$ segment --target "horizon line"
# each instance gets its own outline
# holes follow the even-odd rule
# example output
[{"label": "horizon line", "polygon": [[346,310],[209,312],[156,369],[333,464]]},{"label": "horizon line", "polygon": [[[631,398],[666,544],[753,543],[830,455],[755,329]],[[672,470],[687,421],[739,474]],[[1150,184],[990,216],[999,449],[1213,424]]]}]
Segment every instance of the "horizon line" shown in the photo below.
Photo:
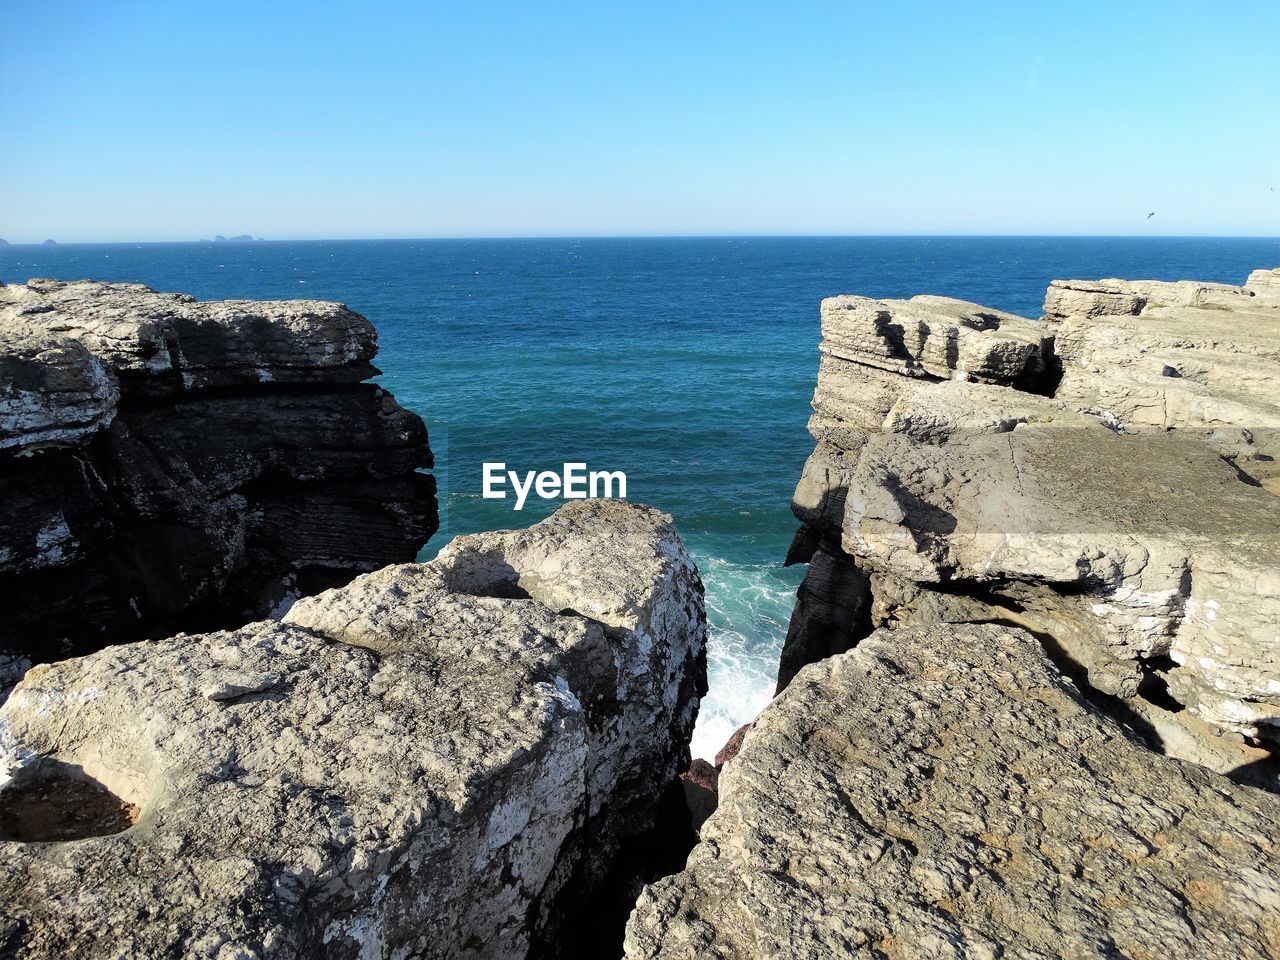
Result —
[{"label": "horizon line", "polygon": [[242,246],[265,243],[426,242],[545,240],[550,241],[605,240],[698,240],[821,239],[1052,239],[1243,240],[1280,240],[1280,234],[1182,233],[1174,234],[1076,233],[956,233],[702,233],[498,234],[471,234],[416,236],[342,236],[258,238],[247,240],[180,239],[66,240],[5,241],[0,247],[37,247],[135,245],[175,245]]}]

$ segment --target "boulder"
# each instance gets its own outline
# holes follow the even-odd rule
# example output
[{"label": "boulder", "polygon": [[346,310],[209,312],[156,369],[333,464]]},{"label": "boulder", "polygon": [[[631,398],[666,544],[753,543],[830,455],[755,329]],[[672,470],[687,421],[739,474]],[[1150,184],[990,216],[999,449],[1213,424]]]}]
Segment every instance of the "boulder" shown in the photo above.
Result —
[{"label": "boulder", "polygon": [[6,770],[0,801],[0,954],[30,957],[525,957],[563,924],[564,910],[602,877],[619,845],[646,826],[659,793],[689,764],[688,741],[705,681],[705,619],[698,575],[668,516],[616,500],[574,502],[530,530],[458,538],[431,563],[390,566],[294,605],[286,617],[227,631],[124,646],[31,670],[0,711],[0,745]]},{"label": "boulder", "polygon": [[0,516],[0,593],[20,598],[0,624],[0,648],[40,662],[138,637],[236,626],[286,608],[290,601],[389,563],[413,560],[438,523],[426,426],[379,387],[359,381],[371,375],[376,338],[368,321],[339,304],[308,301],[269,303],[237,301],[207,303],[130,284],[35,282],[0,288],[0,491],[9,509]]},{"label": "boulder", "polygon": [[627,958],[890,957],[1191,957],[1228,960],[1280,957],[1280,797],[1242,786],[1201,767],[1154,754],[1092,705],[1050,663],[1038,642],[1023,631],[987,625],[934,626],[875,632],[852,651],[809,666],[760,714],[736,759],[721,771],[719,808],[708,820],[684,871],[649,886],[629,920]]}]

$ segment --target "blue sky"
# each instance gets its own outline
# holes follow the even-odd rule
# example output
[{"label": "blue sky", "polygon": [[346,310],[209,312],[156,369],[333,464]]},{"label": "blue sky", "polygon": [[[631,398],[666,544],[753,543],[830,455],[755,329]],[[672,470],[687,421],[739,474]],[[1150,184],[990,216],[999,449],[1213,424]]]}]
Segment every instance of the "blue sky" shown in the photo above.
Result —
[{"label": "blue sky", "polygon": [[878,234],[959,233],[1276,235],[1280,225],[1280,4],[1268,2],[905,2],[387,3],[44,0],[0,5],[0,105],[7,128],[0,156],[0,236],[12,241],[189,239],[246,232],[271,238],[683,234]]}]

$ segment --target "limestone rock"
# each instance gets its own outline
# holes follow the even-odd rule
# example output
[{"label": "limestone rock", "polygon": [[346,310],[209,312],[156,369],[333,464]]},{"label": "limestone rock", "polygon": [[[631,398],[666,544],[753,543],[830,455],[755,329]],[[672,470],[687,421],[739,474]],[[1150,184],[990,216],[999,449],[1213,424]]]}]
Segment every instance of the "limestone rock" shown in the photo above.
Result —
[{"label": "limestone rock", "polygon": [[[821,439],[802,467],[802,475],[792,499],[792,511],[803,523],[837,531],[841,528],[844,506],[851,475],[857,464],[857,451],[861,448],[864,438],[853,452]],[[808,556],[797,558],[802,562],[807,562]]]},{"label": "limestone rock", "polygon": [[1039,325],[1026,319],[959,300],[921,295],[907,300],[877,300],[854,296],[837,296],[822,301],[823,351],[830,355],[894,373],[937,378],[972,379],[989,382],[1010,383],[1039,376],[1044,368],[1046,342],[1050,335]]},{"label": "limestone rock", "polygon": [[1063,401],[987,383],[960,381],[934,381],[894,374],[826,354],[821,358],[813,402],[815,413],[808,426],[818,442],[803,471],[791,507],[801,521],[838,530],[843,510],[843,495],[854,460],[867,438],[882,433],[895,433],[938,445],[957,437],[1007,432],[1022,426],[1092,430],[1104,430],[1104,420],[1084,413]]},{"label": "limestone rock", "polygon": [[31,280],[27,284],[0,287],[0,330],[24,335],[47,334],[77,339],[120,376],[125,390],[153,394],[177,390],[277,382],[360,382],[375,373],[370,362],[376,351],[376,334],[369,321],[340,304],[321,301],[198,301],[185,294],[159,293],[143,285],[84,281]]},{"label": "limestone rock", "polygon": [[808,561],[809,567],[797,593],[797,601],[779,659],[776,690],[781,692],[804,665],[850,650],[867,632],[871,599],[866,573],[842,550],[824,543],[819,546]]},{"label": "limestone rock", "polygon": [[1136,316],[1151,309],[1191,307],[1232,311],[1251,308],[1258,287],[1265,287],[1267,271],[1257,271],[1245,287],[1193,280],[1171,281],[1105,279],[1093,281],[1083,280],[1053,280],[1047,290],[1044,309],[1044,319],[1053,322],[1073,317]]},{"label": "limestone rock", "polygon": [[1268,300],[1275,300],[1280,299],[1280,268],[1274,269],[1261,269],[1253,271],[1249,276],[1243,288],[1257,297]]},{"label": "limestone rock", "polygon": [[1280,615],[1280,570],[1274,547],[1280,540],[1280,513],[1271,494],[1241,482],[1233,470],[1201,443],[1176,437],[1030,429],[972,438],[963,444],[932,448],[890,435],[874,439],[864,449],[846,505],[843,549],[864,566],[909,580],[974,591],[1014,582],[1039,584],[1079,607],[1097,630],[1090,681],[1106,692],[1131,698],[1137,692],[1138,662],[1168,656],[1178,665],[1167,674],[1172,694],[1195,714],[1220,728],[1268,739],[1280,738],[1280,649],[1274,626]]},{"label": "limestone rock", "polygon": [[[530,530],[457,539],[430,564],[391,566],[295,605],[285,620],[254,623],[238,630],[113,647],[88,657],[34,668],[0,711],[0,746],[8,770],[0,797],[0,824],[14,824],[31,797],[83,796],[87,779],[124,811],[109,834],[94,820],[75,842],[0,841],[0,954],[30,957],[521,957],[553,930],[572,895],[596,882],[621,840],[644,826],[657,795],[688,763],[687,743],[705,680],[705,620],[698,576],[668,517],[636,504],[592,500],[572,504]],[[50,839],[68,824],[35,820]]]},{"label": "limestone rock", "polygon": [[[1280,422],[1280,297],[1264,293],[1272,289],[1267,271],[1257,271],[1246,288],[1217,284],[1116,281],[1054,281],[1045,300],[1045,315],[1056,327],[1055,348],[1062,365],[1062,379],[1055,396],[1070,405],[1104,417],[1125,430],[1235,426],[1253,431],[1278,431]],[[1274,457],[1280,448],[1265,451]]]},{"label": "limestone rock", "polygon": [[[876,625],[972,621],[1012,623],[1033,630],[1092,692],[1114,697],[1111,707],[1163,749],[1220,770],[1255,769],[1257,782],[1280,787],[1280,777],[1267,753],[1280,738],[1280,646],[1274,631],[1280,564],[1280,298],[1275,295],[1278,271],[1255,271],[1244,286],[1186,281],[1055,281],[1046,293],[1044,322],[1027,335],[1017,317],[971,336],[974,350],[1009,333],[1026,343],[1039,337],[1036,355],[1049,365],[1037,375],[936,380],[946,369],[884,363],[898,337],[909,355],[923,354],[910,305],[937,303],[928,298],[883,303],[852,297],[824,303],[824,342],[810,428],[817,441],[793,497],[793,511],[802,522],[787,562],[808,562],[780,666],[780,688],[805,663],[849,649]],[[981,319],[983,309],[969,305],[951,312]]]},{"label": "limestone rock", "polygon": [[1088,431],[1100,432],[1107,428],[1103,421],[1073,408],[1064,401],[989,384],[949,381],[935,384],[911,384],[912,388],[901,392],[878,429],[878,433],[899,434],[925,443],[940,444],[965,440],[971,437],[1005,433],[1022,428]]},{"label": "limestone rock", "polygon": [[758,718],[739,755],[720,775],[720,800],[683,872],[657,882],[643,895],[627,927],[627,958],[894,957],[1191,957],[1228,960],[1280,957],[1280,799],[1197,767],[1152,753],[1085,701],[1047,660],[1038,642],[1020,630],[968,625],[878,631],[850,652],[807,667]]},{"label": "limestone rock", "polygon": [[340,305],[307,301],[199,303],[184,295],[157,293],[139,285],[35,281],[0,288],[0,491],[7,508],[0,516],[0,594],[20,598],[0,621],[0,647],[41,662],[126,639],[239,625],[285,607],[292,598],[332,586],[387,563],[413,560],[437,525],[434,480],[420,471],[432,465],[424,424],[378,386],[357,382],[371,374],[375,337],[369,322]]},{"label": "limestone rock", "polygon": [[70,444],[82,440],[110,424],[115,415],[119,391],[116,381],[96,358],[76,340],[47,335],[13,336],[0,331],[0,450],[15,448],[31,451],[58,444]]}]

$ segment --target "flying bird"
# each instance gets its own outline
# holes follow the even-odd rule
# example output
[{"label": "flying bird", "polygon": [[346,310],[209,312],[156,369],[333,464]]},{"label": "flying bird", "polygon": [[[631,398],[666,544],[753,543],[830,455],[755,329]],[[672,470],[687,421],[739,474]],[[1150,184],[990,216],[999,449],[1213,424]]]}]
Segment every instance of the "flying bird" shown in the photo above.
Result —
[{"label": "flying bird", "polygon": [[1155,212],[1153,211],[1147,215],[1147,219],[1149,219],[1155,216]]}]

